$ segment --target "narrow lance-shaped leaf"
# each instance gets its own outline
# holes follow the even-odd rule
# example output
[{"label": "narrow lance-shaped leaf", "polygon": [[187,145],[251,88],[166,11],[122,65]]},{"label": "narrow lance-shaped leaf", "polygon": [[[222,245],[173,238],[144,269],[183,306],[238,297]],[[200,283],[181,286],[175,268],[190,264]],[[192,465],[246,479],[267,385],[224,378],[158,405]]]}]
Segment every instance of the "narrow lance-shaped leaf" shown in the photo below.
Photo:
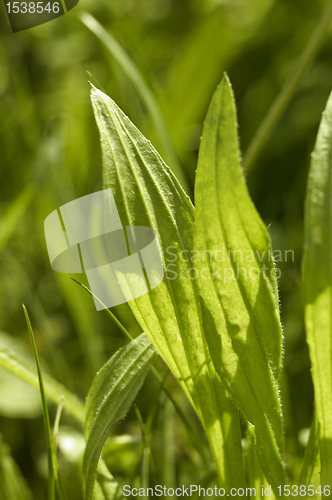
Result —
[{"label": "narrow lance-shaped leaf", "polygon": [[89,390],[86,403],[86,415],[85,434],[87,443],[83,459],[83,475],[86,500],[92,497],[95,480],[96,470],[103,446],[109,434],[111,426],[119,420],[124,418],[135,398],[156,355],[155,351],[151,342],[145,334],[141,334],[140,336],[121,349],[116,352],[97,374]]},{"label": "narrow lance-shaped leaf", "polygon": [[195,223],[195,247],[200,253],[196,263],[202,306],[203,322],[208,344],[215,368],[244,416],[255,428],[257,450],[265,475],[274,489],[284,481],[282,460],[283,444],[283,425],[276,378],[280,367],[282,352],[282,334],[279,317],[277,286],[274,266],[272,261],[270,240],[266,229],[251,201],[243,177],[239,154],[235,105],[229,80],[224,77],[212,100],[205,123],[200,147],[195,189],[196,214]]},{"label": "narrow lance-shaped leaf", "polygon": [[155,150],[110,98],[92,87],[92,101],[97,122],[101,136],[103,159],[104,187],[112,189],[123,226],[151,226],[156,232],[161,251],[161,256],[166,273],[162,282],[148,293],[130,301],[129,304],[136,318],[185,391],[202,421],[215,459],[221,483],[229,488],[244,485],[244,475],[242,461],[241,436],[239,429],[238,413],[214,369],[202,330],[198,292],[195,280],[189,273],[195,271],[191,258],[193,247],[194,208],[175,177]]},{"label": "narrow lance-shaped leaf", "polygon": [[317,139],[312,158],[306,194],[303,269],[303,287],[305,306],[305,320],[307,341],[308,342],[315,396],[316,415],[319,425],[319,433],[321,464],[321,485],[328,485],[332,484],[332,379],[331,375],[332,365],[332,220],[332,96],[330,96],[320,124]]}]

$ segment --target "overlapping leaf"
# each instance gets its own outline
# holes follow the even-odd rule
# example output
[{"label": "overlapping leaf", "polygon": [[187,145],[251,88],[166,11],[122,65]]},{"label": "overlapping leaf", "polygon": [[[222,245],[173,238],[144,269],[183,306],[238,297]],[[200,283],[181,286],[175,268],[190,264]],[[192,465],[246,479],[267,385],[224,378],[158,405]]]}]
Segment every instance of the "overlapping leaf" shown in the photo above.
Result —
[{"label": "overlapping leaf", "polygon": [[85,498],[90,499],[92,495],[95,481],[95,475],[102,448],[109,434],[111,426],[121,419],[125,417],[141,386],[156,354],[151,342],[145,334],[141,334],[140,336],[121,349],[116,352],[97,374],[90,388],[86,403],[86,413],[85,434],[87,443],[83,459],[83,474],[85,490]]},{"label": "overlapping leaf", "polygon": [[332,96],[330,96],[322,118],[312,159],[309,175],[306,197],[305,212],[305,225],[303,271],[303,286],[305,305],[305,318],[307,342],[309,346],[313,380],[315,393],[316,415],[319,425],[319,437],[321,464],[321,484],[331,484],[332,480],[332,380],[331,376],[332,364],[332,230]]},{"label": "overlapping leaf", "polygon": [[212,100],[204,127],[200,148],[195,190],[196,215],[195,220],[195,246],[200,256],[196,263],[202,304],[203,322],[211,355],[215,368],[244,416],[255,427],[257,450],[265,475],[274,488],[283,483],[284,475],[282,463],[283,435],[282,417],[276,379],[280,367],[282,352],[282,334],[279,317],[277,286],[274,266],[272,261],[270,240],[266,229],[251,201],[243,177],[240,162],[234,99],[229,81],[225,76]]},{"label": "overlapping leaf", "polygon": [[193,404],[205,427],[222,483],[232,488],[243,484],[242,453],[238,420],[238,413],[214,369],[202,330],[199,299],[195,281],[189,277],[188,272],[194,265],[187,257],[193,248],[194,209],[175,177],[151,145],[109,97],[93,87],[91,96],[97,123],[100,130],[103,156],[104,187],[112,189],[123,226],[148,226],[156,230],[165,269],[169,269],[161,284],[148,293],[130,302],[130,306],[136,318],[180,383]]}]

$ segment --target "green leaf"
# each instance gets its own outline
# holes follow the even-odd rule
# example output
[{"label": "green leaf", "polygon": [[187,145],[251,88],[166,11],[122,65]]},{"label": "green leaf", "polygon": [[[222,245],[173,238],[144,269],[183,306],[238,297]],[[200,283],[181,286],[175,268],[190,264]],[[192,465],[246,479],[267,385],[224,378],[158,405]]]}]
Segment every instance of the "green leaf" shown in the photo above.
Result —
[{"label": "green leaf", "polygon": [[103,446],[108,436],[111,427],[120,419],[124,418],[136,396],[156,355],[152,344],[145,334],[141,335],[113,355],[97,374],[90,388],[86,403],[86,413],[85,434],[87,443],[83,459],[83,470],[85,498],[90,499],[93,491],[96,469]]},{"label": "green leaf", "polygon": [[130,301],[129,304],[137,320],[180,383],[203,423],[218,470],[220,482],[230,488],[243,485],[242,451],[238,412],[214,369],[203,333],[200,314],[200,304],[195,281],[188,278],[188,271],[195,266],[187,257],[193,248],[194,208],[175,177],[152,146],[109,97],[93,87],[91,97],[102,143],[104,188],[112,189],[123,226],[149,226],[156,231],[166,275],[161,283],[147,294]]},{"label": "green leaf", "polygon": [[331,335],[332,327],[332,234],[331,230],[332,220],[332,96],[330,96],[321,121],[310,167],[306,196],[305,209],[305,224],[303,270],[303,288],[305,307],[305,320],[307,341],[309,348],[312,375],[314,387],[316,415],[320,428],[321,485],[327,485],[332,483],[332,384],[331,373],[332,339]]},{"label": "green leaf", "polygon": [[9,447],[3,442],[1,434],[0,436],[0,496],[1,500],[32,500],[33,497],[16,463],[10,454]]},{"label": "green leaf", "polygon": [[282,462],[283,440],[283,425],[277,383],[277,378],[282,356],[282,334],[279,316],[277,285],[271,253],[271,243],[266,229],[252,203],[244,181],[240,162],[235,105],[230,83],[226,75],[213,97],[204,126],[199,155],[195,189],[196,210],[195,231],[195,248],[200,254],[196,263],[200,293],[202,301],[203,323],[210,352],[215,368],[244,417],[255,427],[257,452],[265,475],[274,489],[285,481]]}]

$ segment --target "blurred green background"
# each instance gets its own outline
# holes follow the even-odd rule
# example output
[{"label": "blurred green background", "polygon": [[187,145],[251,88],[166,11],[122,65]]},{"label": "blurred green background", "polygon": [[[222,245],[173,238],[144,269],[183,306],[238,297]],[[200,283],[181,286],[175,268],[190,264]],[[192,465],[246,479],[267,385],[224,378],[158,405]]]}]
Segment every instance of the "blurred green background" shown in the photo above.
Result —
[{"label": "blurred green background", "polygon": [[[84,399],[96,371],[126,341],[104,312],[96,312],[91,298],[66,275],[54,272],[50,265],[45,244],[43,222],[48,214],[66,202],[102,188],[100,142],[89,99],[88,70],[164,156],[164,150],[149,114],[134,85],[98,38],[78,19],[82,10],[91,13],[126,51],[141,72],[159,104],[192,196],[200,134],[209,102],[224,71],[228,72],[234,88],[238,111],[241,148],[245,152],[258,127],[297,61],[330,1],[251,0],[82,0],[71,12],[49,23],[15,34],[11,32],[4,5],[0,6],[0,268],[1,283],[0,304],[0,343],[31,354],[21,303],[25,303],[30,313],[44,369]],[[303,321],[301,290],[301,257],[304,195],[310,156],[322,110],[332,87],[332,37],[328,36],[297,89],[284,114],[248,176],[249,190],[256,206],[269,229],[275,249],[294,251],[294,262],[281,262],[280,296],[285,338],[284,374],[282,384],[285,417],[286,461],[291,479],[297,471],[304,452],[305,430],[311,424],[313,394]],[[151,471],[152,481],[158,484],[183,484],[213,480],[213,464],[204,461],[190,443],[186,433],[171,407],[159,393],[154,379],[148,377],[137,402],[144,421],[155,411],[150,437],[154,466]],[[0,370],[0,431],[34,493],[34,499],[45,498],[47,465],[39,394]],[[127,418],[115,428],[107,449],[107,464],[120,482],[138,476],[140,471],[135,455],[141,438],[135,412],[131,411]],[[59,441],[61,462],[69,498],[80,499],[79,458],[81,436],[74,422],[64,413],[62,436]],[[206,445],[200,426],[175,381],[169,376],[168,384]],[[126,304],[113,311],[134,336],[140,331]],[[162,373],[165,369],[160,361],[158,367]],[[51,407],[52,420],[56,408]]]}]

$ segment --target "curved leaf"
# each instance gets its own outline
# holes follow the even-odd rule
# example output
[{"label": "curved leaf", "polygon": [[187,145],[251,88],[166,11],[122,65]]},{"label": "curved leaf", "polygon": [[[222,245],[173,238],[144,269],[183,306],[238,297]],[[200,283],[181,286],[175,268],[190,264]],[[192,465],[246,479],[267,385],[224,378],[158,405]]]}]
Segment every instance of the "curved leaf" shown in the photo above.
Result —
[{"label": "curved leaf", "polygon": [[97,374],[89,390],[86,403],[86,413],[85,434],[87,443],[83,459],[83,471],[85,498],[90,499],[92,495],[95,481],[96,470],[103,446],[108,436],[111,426],[121,419],[124,418],[135,398],[156,355],[153,345],[144,333],[116,352]]},{"label": "curved leaf", "polygon": [[195,227],[195,247],[200,256],[196,263],[200,293],[202,301],[203,322],[209,348],[215,368],[244,417],[255,427],[257,449],[265,475],[274,488],[283,483],[284,475],[282,462],[283,430],[281,407],[278,395],[277,378],[282,356],[282,332],[279,317],[277,286],[269,236],[265,227],[251,201],[244,181],[240,162],[235,105],[229,80],[224,77],[212,100],[205,123],[200,147],[195,189],[196,210]]},{"label": "curved leaf", "polygon": [[161,251],[166,276],[160,284],[148,293],[128,302],[137,320],[180,383],[204,425],[222,484],[229,488],[244,485],[244,474],[242,466],[242,451],[238,412],[214,369],[204,336],[201,322],[199,298],[195,280],[188,278],[188,272],[195,266],[187,257],[193,249],[194,208],[175,177],[152,146],[109,97],[93,87],[91,97],[102,143],[104,187],[112,189],[123,226],[149,226],[156,231]]}]

